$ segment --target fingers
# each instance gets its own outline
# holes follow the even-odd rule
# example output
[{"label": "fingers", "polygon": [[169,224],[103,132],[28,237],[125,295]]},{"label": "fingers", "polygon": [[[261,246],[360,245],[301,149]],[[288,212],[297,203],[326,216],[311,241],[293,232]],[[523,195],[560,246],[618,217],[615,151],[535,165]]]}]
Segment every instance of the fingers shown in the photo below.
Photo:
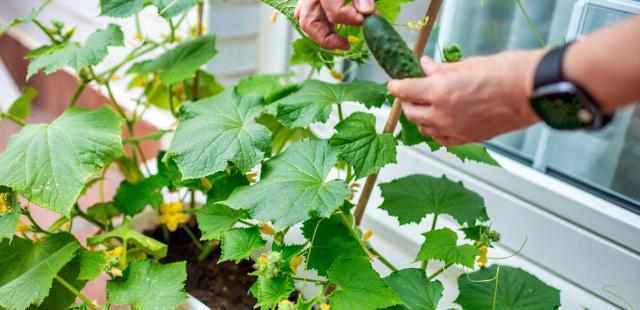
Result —
[{"label": "fingers", "polygon": [[434,61],[434,60],[427,56],[423,56],[420,60],[420,64],[425,74],[428,76],[435,74],[439,69],[442,66]]},{"label": "fingers", "polygon": [[355,7],[350,5],[345,5],[345,0],[320,0],[325,13],[329,21],[334,24],[338,23],[346,25],[355,26],[360,26],[364,21],[364,17]]},{"label": "fingers", "polygon": [[431,104],[429,101],[430,92],[432,91],[432,82],[430,78],[407,78],[400,80],[393,80],[388,83],[387,87],[389,92],[395,96],[405,101],[421,104]]},{"label": "fingers", "polygon": [[374,11],[374,0],[354,0],[353,2],[355,7],[359,13],[363,14],[372,14]]},{"label": "fingers", "polygon": [[337,34],[333,26],[324,14],[321,4],[319,0],[300,0],[294,13],[298,19],[301,27],[309,36],[323,48],[330,49],[337,49],[348,50],[350,45],[347,39]]},{"label": "fingers", "polygon": [[406,101],[402,101],[402,105],[403,111],[407,119],[412,122],[418,125],[429,126],[433,126],[433,109],[430,105],[415,104]]}]

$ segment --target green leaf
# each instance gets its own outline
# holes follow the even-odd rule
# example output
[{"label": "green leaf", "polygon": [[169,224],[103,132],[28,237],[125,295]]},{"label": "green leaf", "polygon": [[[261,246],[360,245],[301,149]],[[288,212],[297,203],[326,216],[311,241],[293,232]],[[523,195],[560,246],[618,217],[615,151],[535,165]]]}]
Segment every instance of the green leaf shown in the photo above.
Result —
[{"label": "green leaf", "polygon": [[[211,97],[217,95],[226,89],[216,81],[215,76],[211,74],[204,70],[200,70],[200,75],[199,84],[200,86],[198,99],[203,99]],[[183,79],[185,94],[187,98],[194,98],[193,89],[193,78],[188,78],[184,80]]]},{"label": "green leaf", "polygon": [[273,144],[272,151],[275,154],[279,154],[287,146],[294,143],[299,140],[307,138],[313,138],[314,135],[309,128],[297,128],[291,129],[283,125],[272,115],[265,113],[256,119],[256,123],[260,124],[266,127],[270,130]]},{"label": "green leaf", "polygon": [[266,241],[262,238],[258,226],[251,226],[253,227],[241,228],[234,228],[229,230],[223,234],[221,246],[222,253],[218,263],[228,260],[235,260],[237,264],[243,259],[249,258],[251,251],[258,249],[266,245]]},{"label": "green leaf", "polygon": [[82,253],[80,256],[81,260],[80,265],[80,270],[79,274],[77,278],[81,280],[87,280],[92,281],[101,274],[103,266],[107,263],[107,257],[103,251],[82,251]]},{"label": "green leaf", "polygon": [[259,0],[270,6],[277,10],[285,16],[293,25],[295,28],[299,25],[298,21],[294,15],[294,11],[297,4],[297,0]]},{"label": "green leaf", "polygon": [[[462,161],[474,161],[500,167],[499,163],[492,158],[486,150],[487,148],[474,144],[461,145],[463,146],[446,147],[447,152],[455,155]],[[402,138],[403,144],[410,146],[419,144],[425,141],[433,153],[443,147],[432,139],[421,134],[417,126],[406,118],[404,114],[402,114],[400,120],[402,128]]]},{"label": "green leaf", "polygon": [[479,219],[488,220],[483,198],[479,195],[465,188],[461,182],[457,183],[449,180],[444,176],[437,178],[426,175],[415,174],[398,179],[380,185],[384,202],[378,207],[388,212],[392,216],[397,217],[400,224],[418,223],[429,214],[439,215],[444,214],[450,215],[461,225],[465,223],[472,225]]},{"label": "green leaf", "polygon": [[392,306],[403,303],[402,299],[381,279],[379,274],[372,267],[369,258],[361,257],[353,258],[339,257],[331,266],[328,272],[328,277],[331,282],[340,286],[340,290],[335,291],[328,297],[331,302],[331,307],[337,309],[368,310],[373,310]]},{"label": "green leaf", "polygon": [[106,16],[120,18],[125,18],[133,15],[140,12],[144,7],[150,3],[150,0],[100,0],[101,16]]},{"label": "green leaf", "polygon": [[258,219],[262,222],[272,222],[275,229],[279,230],[310,218],[310,212],[322,217],[327,217],[343,204],[344,199],[351,194],[344,181],[340,180],[326,181],[328,175],[337,160],[338,151],[325,140],[318,140],[306,139],[297,142],[262,165],[261,180],[255,185],[240,187],[235,190],[228,199],[220,203],[235,209],[244,209],[249,211],[254,219]]},{"label": "green leaf", "polygon": [[[52,282],[52,285],[49,294],[39,306],[32,305],[26,310],[40,310],[61,309],[73,304],[78,297],[66,287],[57,280]],[[77,254],[72,260],[63,267],[57,275],[78,291],[82,290],[86,284],[86,280],[78,279],[80,264],[80,258]]]},{"label": "green leaf", "polygon": [[[492,265],[490,268],[484,267],[477,271],[469,274],[468,279],[465,275],[458,278],[458,285],[460,293],[455,302],[465,309],[488,310],[512,310],[548,310],[557,309],[561,306],[560,297],[560,291],[544,283],[534,276],[526,272],[521,269],[507,266]],[[498,275],[497,294],[496,291],[496,285],[495,281],[481,282],[476,281],[481,280],[493,279]],[[495,308],[494,305],[494,293],[495,295]]]},{"label": "green leaf", "polygon": [[265,276],[259,276],[257,281],[258,291],[257,297],[258,301],[254,307],[266,307],[269,309],[275,309],[277,303],[289,297],[291,293],[295,291],[295,287],[293,279],[290,277],[277,277],[269,278]]},{"label": "green leaf", "polygon": [[338,132],[330,138],[331,143],[340,150],[340,157],[349,164],[353,166],[356,174],[356,180],[373,173],[377,173],[384,166],[391,163],[397,163],[396,156],[396,148],[398,143],[394,136],[388,133],[378,134],[375,127],[376,123],[375,115],[363,112],[356,112],[351,115],[336,125],[335,128]]},{"label": "green leaf", "polygon": [[[37,17],[40,12],[51,0],[45,0],[40,6],[38,9],[32,8],[30,12],[25,16],[22,18],[18,19],[14,19],[10,21],[1,27],[0,28],[0,36],[2,36],[9,28],[19,24],[22,23],[29,23],[34,19]],[[295,1],[294,4],[295,6]]]},{"label": "green leaf", "polygon": [[24,120],[28,118],[31,108],[31,100],[38,94],[36,90],[31,87],[27,86],[22,89],[22,95],[17,99],[13,103],[7,112],[8,114],[13,116],[19,119]]},{"label": "green leaf", "polygon": [[259,115],[264,108],[264,104],[259,95],[250,95],[242,96],[237,93],[234,88],[229,88],[219,95],[195,102],[189,102],[182,105],[180,120],[167,154],[174,158],[183,175],[183,179],[204,177],[226,169],[228,161],[232,162],[244,173],[252,169],[267,155],[271,153],[270,132],[262,125],[254,124],[254,118]]},{"label": "green leaf", "polygon": [[237,168],[233,167],[224,170],[226,171],[219,172],[208,178],[211,184],[211,188],[207,193],[207,203],[211,203],[226,200],[237,187],[249,185],[250,183],[246,176],[241,173]]},{"label": "green leaf", "polygon": [[133,228],[129,220],[125,218],[122,223],[121,227],[111,231],[94,237],[87,238],[87,246],[96,246],[104,242],[110,242],[112,238],[118,238],[132,242],[139,248],[143,249],[147,253],[153,256],[157,259],[160,259],[165,257],[167,253],[167,245],[164,244],[152,238],[137,232]]},{"label": "green leaf", "polygon": [[49,294],[54,278],[63,267],[72,260],[80,246],[76,238],[67,233],[59,233],[47,238],[40,242],[34,242],[16,237],[12,241],[5,239],[0,244],[0,266],[0,306],[12,309],[25,309],[31,304],[41,305]]},{"label": "green leaf", "polygon": [[123,140],[123,144],[137,144],[144,141],[148,140],[152,140],[157,141],[162,138],[165,134],[174,131],[169,129],[170,130],[159,130],[145,136],[136,138],[132,138]]},{"label": "green leaf", "polygon": [[133,216],[143,211],[147,205],[151,205],[155,210],[164,197],[158,190],[165,186],[167,182],[165,178],[159,175],[153,175],[134,184],[132,184],[126,180],[122,181],[113,198],[115,202],[119,203],[122,207],[124,215]]},{"label": "green leaf", "polygon": [[326,65],[325,61],[331,63],[333,59],[333,54],[328,53],[323,51],[312,39],[308,37],[304,37],[293,42],[292,44],[293,52],[290,59],[289,64],[293,65],[304,64],[308,64],[318,71]]},{"label": "green leaf", "polygon": [[467,240],[474,241],[481,241],[482,233],[485,233],[490,231],[490,227],[482,225],[478,225],[476,226],[472,226],[460,228],[461,231],[464,232],[466,241]]},{"label": "green leaf", "polygon": [[401,10],[399,5],[407,2],[411,2],[414,0],[380,0],[375,3],[375,8],[380,14],[384,18],[391,23],[394,23]]},{"label": "green leaf", "polygon": [[123,276],[108,280],[106,288],[107,302],[113,305],[129,305],[138,310],[165,310],[174,309],[187,299],[183,283],[187,277],[185,261],[162,265],[147,259],[132,261],[128,268],[123,271]]},{"label": "green leaf", "polygon": [[100,64],[107,54],[107,46],[124,46],[124,34],[116,24],[109,24],[107,28],[103,30],[98,30],[91,34],[82,47],[75,44],[70,44],[53,52],[32,58],[28,67],[27,80],[41,69],[47,74],[54,72],[65,66],[72,67],[76,72],[87,66]]},{"label": "green leaf", "polygon": [[[8,238],[10,243],[14,235],[17,227],[20,220],[20,208],[18,200],[17,195],[12,194],[12,190],[10,188],[0,185],[0,194],[3,194],[3,197],[0,197],[0,203],[7,200],[10,200],[12,205],[7,207],[11,208],[5,212],[0,217],[0,241],[6,238]],[[10,197],[11,199],[6,199],[6,197]]]},{"label": "green leaf", "polygon": [[216,201],[211,201],[204,205],[201,209],[197,211],[197,217],[198,227],[202,232],[201,240],[220,240],[223,233],[229,230],[234,223],[241,219],[249,217],[248,212],[241,210],[235,210],[223,205],[213,203]]},{"label": "green leaf", "polygon": [[183,13],[193,7],[195,3],[194,0],[153,0],[153,4],[158,7],[158,10],[161,16],[166,19],[169,19]]},{"label": "green leaf", "polygon": [[351,235],[349,230],[341,221],[337,215],[335,215],[328,219],[312,219],[304,222],[302,229],[303,235],[310,243],[310,254],[305,259],[309,258],[306,263],[308,268],[317,270],[320,276],[326,276],[329,269],[338,257],[363,257],[368,259],[368,256],[359,242]]},{"label": "green leaf", "polygon": [[272,244],[272,251],[276,251],[281,253],[281,257],[282,261],[281,269],[284,271],[296,275],[291,268],[290,261],[295,257],[305,248],[306,244],[296,245],[297,244],[288,245],[284,244],[280,245],[274,241]]},{"label": "green leaf", "polygon": [[82,108],[70,108],[50,124],[37,124],[25,126],[20,132],[9,139],[7,150],[0,155],[0,185],[9,186],[36,205],[47,208],[67,216],[83,189],[88,178],[99,173],[102,166],[124,155],[121,139],[121,119],[110,107],[105,105],[95,111]]},{"label": "green leaf", "polygon": [[414,262],[423,261],[427,261],[431,259],[441,260],[448,264],[460,264],[469,268],[474,268],[475,257],[481,255],[481,252],[474,246],[469,244],[457,245],[458,236],[455,232],[448,228],[435,230],[422,234],[425,236],[425,240],[420,249]]},{"label": "green leaf", "polygon": [[69,44],[69,42],[65,42],[55,45],[44,45],[34,49],[25,56],[24,55],[24,59],[28,59],[41,55],[48,54],[59,49],[63,48]]},{"label": "green leaf", "polygon": [[[171,110],[171,103],[169,97],[169,90],[168,86],[158,81],[152,81],[150,86],[145,88],[145,95],[149,103],[159,108],[166,110]],[[172,99],[174,103],[174,108],[177,108],[176,104],[179,104],[174,92]]]},{"label": "green leaf", "polygon": [[[196,70],[213,58],[219,51],[215,49],[216,43],[216,34],[208,34],[183,43],[168,51],[154,59],[144,64],[141,70],[143,74],[145,72],[160,71],[160,81],[167,86],[192,76]],[[174,1],[172,0],[154,0],[157,1]]]},{"label": "green leaf", "polygon": [[314,80],[306,80],[298,91],[274,103],[277,104],[277,111],[276,118],[289,128],[300,127],[307,127],[311,124],[317,122],[323,123],[327,121],[332,110],[334,104],[340,104],[344,102],[358,102],[364,104],[367,108],[376,107],[380,107],[386,100],[384,96],[387,91],[385,84],[378,84],[374,82],[355,79],[354,81],[346,83],[332,84]]},{"label": "green leaf", "polygon": [[438,304],[443,295],[444,288],[441,282],[437,280],[433,281],[429,281],[424,270],[416,268],[409,268],[395,271],[383,279],[387,285],[391,287],[400,297],[406,305],[397,305],[385,310],[401,310],[405,309],[420,310],[436,310]]},{"label": "green leaf", "polygon": [[238,93],[243,94],[260,94],[267,105],[280,99],[290,94],[297,89],[297,84],[293,83],[282,83],[282,79],[295,76],[293,72],[281,73],[283,74],[267,75],[251,76],[240,80],[237,86]]}]

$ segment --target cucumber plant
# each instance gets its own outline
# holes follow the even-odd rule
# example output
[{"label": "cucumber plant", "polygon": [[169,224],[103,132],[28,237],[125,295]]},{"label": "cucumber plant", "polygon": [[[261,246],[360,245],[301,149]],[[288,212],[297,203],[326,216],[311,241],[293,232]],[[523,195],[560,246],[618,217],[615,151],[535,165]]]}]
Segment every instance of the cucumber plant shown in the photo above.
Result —
[{"label": "cucumber plant", "polygon": [[[130,221],[151,208],[168,238],[175,229],[184,229],[202,251],[202,259],[217,246],[222,247],[220,261],[252,260],[255,264],[255,282],[250,291],[260,309],[436,309],[446,287],[435,278],[453,265],[475,271],[459,277],[456,304],[465,309],[557,309],[560,305],[559,292],[521,269],[504,266],[482,267],[488,262],[487,251],[501,236],[492,230],[482,197],[445,176],[411,175],[379,185],[384,202],[378,207],[397,219],[400,225],[431,221],[431,227],[410,268],[397,268],[369,243],[372,233],[360,231],[352,202],[360,187],[359,181],[396,161],[398,145],[428,144],[433,151],[443,147],[419,133],[414,125],[401,118],[402,135],[376,132],[376,116],[365,111],[343,116],[342,104],[353,101],[367,108],[380,107],[390,98],[384,84],[361,80],[331,83],[310,78],[296,83],[293,74],[251,76],[226,89],[215,81],[215,77],[199,69],[217,54],[215,34],[202,35],[201,21],[183,33],[186,14],[196,5],[202,21],[202,0],[99,1],[101,15],[118,18],[135,18],[138,33],[124,33],[116,23],[95,31],[82,43],[72,41],[74,32],[58,20],[43,24],[37,17],[49,1],[42,6],[0,28],[0,35],[18,23],[35,23],[51,41],[27,55],[30,60],[27,79],[41,70],[48,74],[67,66],[77,72],[79,86],[66,111],[50,124],[25,124],[34,92],[30,88],[0,117],[24,127],[11,138],[0,160],[0,309],[108,309],[113,305],[128,305],[137,310],[174,309],[186,299],[183,283],[187,277],[185,262],[164,264],[156,262],[167,255],[167,244],[137,232]],[[337,31],[353,43],[348,51],[322,49],[301,31],[292,15],[295,1],[264,0],[289,19],[302,36],[294,42],[291,63],[311,65],[311,72],[329,70],[341,77],[333,65],[342,58],[362,65],[372,58],[369,49],[392,78],[423,77],[419,62],[389,23],[393,23],[400,12],[399,1],[381,0],[375,4],[381,15],[368,17],[363,27],[337,25]],[[146,136],[136,135],[135,126],[151,106],[169,111],[179,120],[168,149],[157,154],[153,168],[139,144],[146,140],[157,140],[173,130],[161,130]],[[107,169],[118,169],[125,177],[115,194],[90,207],[77,202],[92,187],[102,188]],[[145,6],[154,6],[171,31],[159,41],[145,35],[137,15]],[[104,89],[113,102],[96,110],[73,107],[86,86]],[[123,75],[129,80],[130,93],[135,95],[136,109],[126,112],[112,93],[113,81]],[[476,145],[445,148],[460,158],[498,166],[484,148]],[[102,273],[108,274],[105,305],[88,300],[80,290]],[[125,38],[133,38],[137,42],[120,63],[101,72],[96,69],[112,48],[124,49]],[[318,139],[308,128],[312,123],[326,123],[334,110],[338,112],[337,132],[328,139]],[[96,235],[81,241],[70,233],[74,219],[80,217],[96,226]],[[30,213],[37,207],[54,211],[61,215],[50,227],[42,227]],[[319,293],[289,301],[298,281],[319,286]],[[440,217],[452,217],[461,227],[435,229]],[[294,245],[287,236],[299,228],[305,241]],[[195,217],[202,236],[199,241],[189,225],[189,215]],[[371,265],[377,259],[389,270],[384,278]],[[442,269],[427,275],[428,262],[442,261]],[[195,192],[202,192],[208,200],[201,206],[195,205]],[[447,61],[460,59],[460,47],[448,53]],[[162,54],[152,59],[142,60],[151,52]],[[307,270],[315,270],[317,277],[307,278]],[[182,206],[190,195],[190,209]],[[328,179],[336,171],[340,177]]]}]

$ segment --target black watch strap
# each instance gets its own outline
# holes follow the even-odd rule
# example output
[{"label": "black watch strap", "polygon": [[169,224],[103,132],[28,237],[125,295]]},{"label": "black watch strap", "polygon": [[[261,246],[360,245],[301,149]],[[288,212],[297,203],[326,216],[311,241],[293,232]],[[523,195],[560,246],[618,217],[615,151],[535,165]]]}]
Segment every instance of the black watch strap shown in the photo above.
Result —
[{"label": "black watch strap", "polygon": [[570,42],[562,47],[551,50],[543,57],[538,66],[534,78],[534,89],[547,85],[563,81],[566,81],[562,69],[563,55],[572,42]]}]

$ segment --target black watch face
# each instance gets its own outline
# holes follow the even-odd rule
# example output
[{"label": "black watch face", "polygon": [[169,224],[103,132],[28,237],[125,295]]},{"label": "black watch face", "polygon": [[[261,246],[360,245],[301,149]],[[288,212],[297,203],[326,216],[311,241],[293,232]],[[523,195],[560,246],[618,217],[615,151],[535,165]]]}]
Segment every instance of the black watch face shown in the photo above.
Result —
[{"label": "black watch face", "polygon": [[589,128],[593,123],[595,117],[593,113],[581,100],[574,86],[569,83],[558,83],[539,88],[533,95],[531,99],[531,105],[541,119],[551,127],[557,129],[566,129],[564,130]]}]

